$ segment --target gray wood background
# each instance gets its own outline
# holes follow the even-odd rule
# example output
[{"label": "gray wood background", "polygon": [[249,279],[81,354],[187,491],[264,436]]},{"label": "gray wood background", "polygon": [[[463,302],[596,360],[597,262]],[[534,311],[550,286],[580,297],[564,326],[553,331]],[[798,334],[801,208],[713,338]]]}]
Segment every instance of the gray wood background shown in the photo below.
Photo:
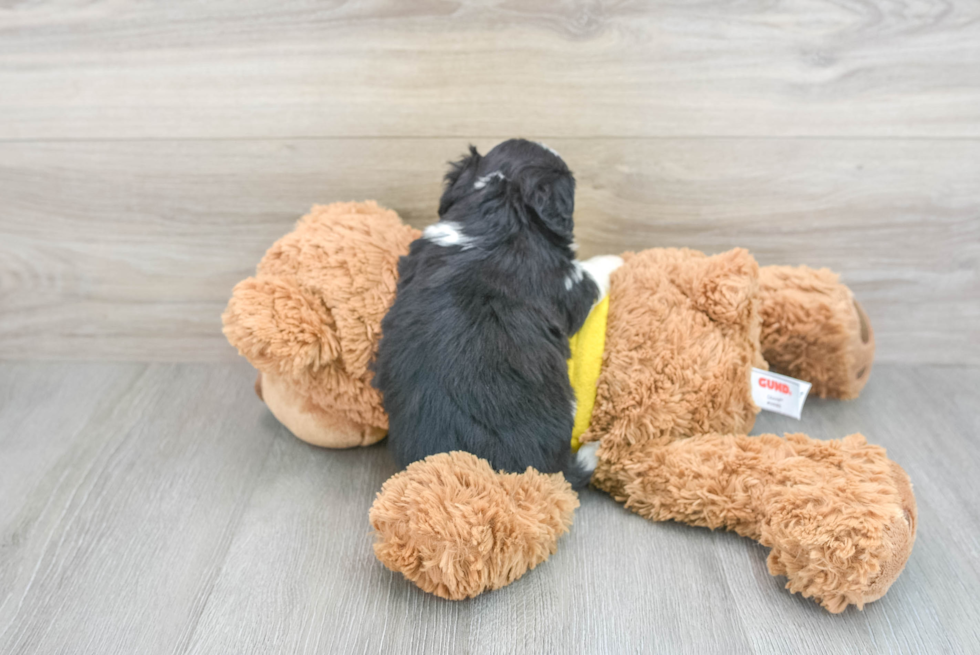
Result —
[{"label": "gray wood background", "polygon": [[[980,494],[977,490],[980,369],[980,4],[972,0],[807,0],[674,2],[495,0],[270,1],[0,0],[0,653],[627,653],[980,653]],[[484,149],[512,135],[543,140],[562,153],[579,178],[577,232],[583,256],[660,246],[686,246],[713,252],[744,245],[764,264],[804,264],[838,270],[864,304],[876,329],[879,362],[861,399],[847,404],[809,400],[802,422],[763,414],[754,432],[800,430],[824,439],[862,431],[906,468],[913,480],[920,510],[919,538],[904,575],[880,602],[835,616],[788,592],[765,571],[765,549],[733,535],[641,520],[596,491],[584,491],[574,527],[555,556],[516,584],[469,602],[451,604],[420,592],[373,559],[366,515],[374,494],[395,469],[383,448],[320,451],[292,438],[253,396],[251,372],[220,335],[220,315],[232,287],[312,203],[375,198],[420,228],[433,220],[445,164],[473,143]]]},{"label": "gray wood background", "polygon": [[473,142],[484,148],[513,135],[544,139],[563,154],[579,178],[577,228],[584,255],[679,244],[708,251],[747,246],[762,263],[801,263],[834,268],[857,291],[879,334],[879,362],[980,364],[980,5],[970,0],[926,1],[859,0],[755,3],[374,1],[318,3],[268,0],[148,3],[119,0],[112,2],[15,2],[0,6],[0,359],[230,361],[236,356],[220,335],[218,317],[235,282],[249,274],[265,249],[315,202],[376,198],[419,227],[433,221],[444,165]]}]

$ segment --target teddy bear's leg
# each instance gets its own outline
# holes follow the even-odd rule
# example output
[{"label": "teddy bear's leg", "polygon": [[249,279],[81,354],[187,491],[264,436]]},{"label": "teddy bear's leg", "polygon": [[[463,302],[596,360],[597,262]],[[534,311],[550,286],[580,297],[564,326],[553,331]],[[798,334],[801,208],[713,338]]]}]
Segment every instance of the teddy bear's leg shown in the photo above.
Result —
[{"label": "teddy bear's leg", "polygon": [[631,453],[618,453],[615,465],[602,461],[603,447],[599,451],[601,475],[595,478],[627,507],[652,520],[673,520],[711,528],[725,528],[756,540],[771,549],[768,560],[770,573],[788,577],[786,588],[817,600],[832,613],[840,612],[850,604],[860,607],[881,597],[898,576],[911,552],[916,527],[916,505],[907,474],[878,448],[856,434],[840,440],[821,441],[798,434],[785,436],[704,435],[681,440],[652,440],[635,444]]},{"label": "teddy bear's leg", "polygon": [[869,378],[875,351],[874,334],[867,316],[848,287],[839,282],[838,276],[827,269],[812,269],[807,267],[769,266],[760,269],[760,316],[762,320],[761,344],[764,357],[774,371],[812,382],[812,392],[820,396],[847,399],[856,398]]},{"label": "teddy bear's leg", "polygon": [[451,600],[470,598],[513,582],[557,551],[557,539],[569,530],[578,501],[577,495],[561,474],[542,474],[530,468],[522,475],[495,472],[486,461],[464,452],[452,452],[432,456],[411,465],[385,482],[370,511],[370,520],[376,536],[375,551],[377,557],[388,568],[403,575],[423,590]]}]

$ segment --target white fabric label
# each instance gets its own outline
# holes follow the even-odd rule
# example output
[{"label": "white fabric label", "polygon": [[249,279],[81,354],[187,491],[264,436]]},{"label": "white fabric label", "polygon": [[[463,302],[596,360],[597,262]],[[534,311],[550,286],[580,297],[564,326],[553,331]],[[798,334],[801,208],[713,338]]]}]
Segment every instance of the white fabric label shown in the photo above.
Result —
[{"label": "white fabric label", "polygon": [[805,400],[812,385],[807,382],[790,377],[759,369],[753,367],[751,375],[751,383],[753,400],[760,409],[785,415],[799,420]]}]

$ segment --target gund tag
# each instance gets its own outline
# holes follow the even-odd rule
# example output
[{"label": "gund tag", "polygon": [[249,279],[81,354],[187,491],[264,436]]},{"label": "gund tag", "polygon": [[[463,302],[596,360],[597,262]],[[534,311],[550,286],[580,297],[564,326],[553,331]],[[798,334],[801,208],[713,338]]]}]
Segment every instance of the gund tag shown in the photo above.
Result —
[{"label": "gund tag", "polygon": [[751,374],[751,383],[753,400],[760,409],[785,415],[799,420],[805,400],[812,385],[805,381],[759,369],[753,368]]}]

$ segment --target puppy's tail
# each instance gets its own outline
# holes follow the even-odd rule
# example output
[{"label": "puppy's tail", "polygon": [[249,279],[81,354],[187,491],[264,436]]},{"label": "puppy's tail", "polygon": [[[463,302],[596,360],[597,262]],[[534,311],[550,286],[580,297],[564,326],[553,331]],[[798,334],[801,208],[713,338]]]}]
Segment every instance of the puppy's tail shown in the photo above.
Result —
[{"label": "puppy's tail", "polygon": [[600,442],[591,442],[582,445],[577,452],[572,452],[563,471],[564,476],[574,489],[581,489],[588,484],[597,465],[597,459],[596,452]]}]

